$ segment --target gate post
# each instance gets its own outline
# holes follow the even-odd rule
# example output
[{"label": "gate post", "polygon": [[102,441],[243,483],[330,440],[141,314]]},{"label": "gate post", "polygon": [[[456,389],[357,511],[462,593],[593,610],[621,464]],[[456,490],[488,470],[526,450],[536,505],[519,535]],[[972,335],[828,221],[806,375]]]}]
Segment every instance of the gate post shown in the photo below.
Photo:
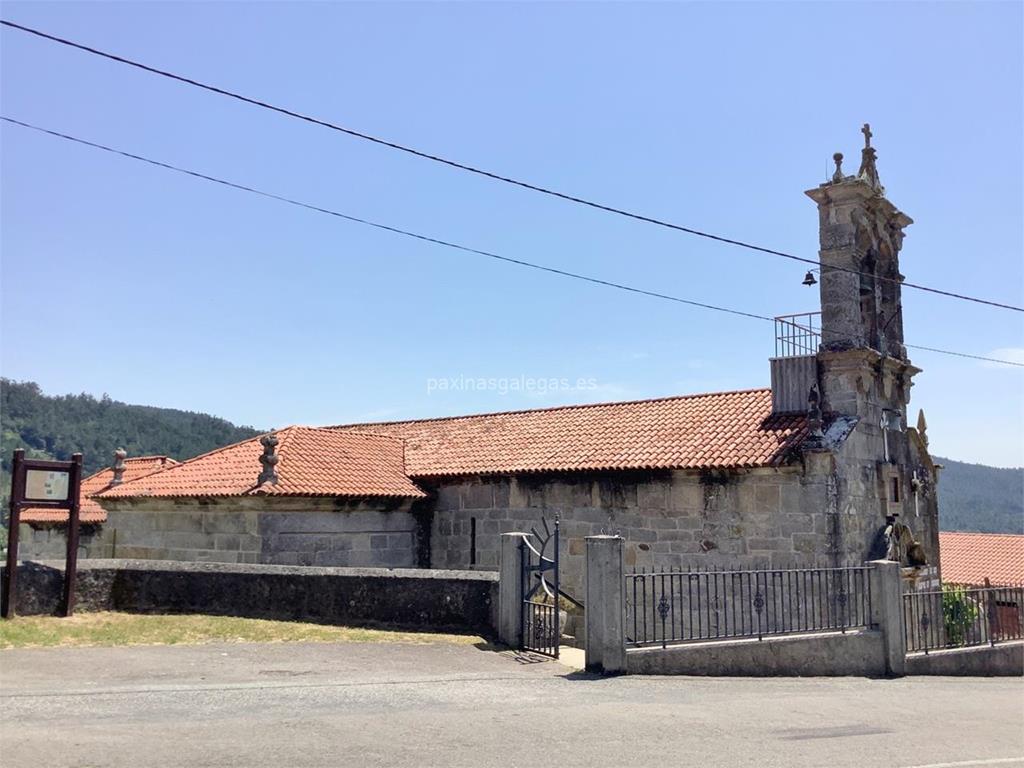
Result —
[{"label": "gate post", "polygon": [[906,641],[904,624],[905,618],[900,563],[881,559],[867,563],[872,567],[869,575],[872,612],[871,621],[882,635],[885,658],[885,674],[893,676],[904,676],[906,667]]},{"label": "gate post", "polygon": [[624,630],[625,593],[623,559],[624,540],[620,536],[600,535],[586,537],[585,590],[585,619],[586,623],[585,644],[585,666],[587,671],[608,674],[626,673],[625,635]]},{"label": "gate post", "polygon": [[520,544],[528,534],[520,532],[502,533],[500,539],[498,613],[498,638],[504,644],[514,648],[521,647],[521,628],[523,597],[522,573]]}]

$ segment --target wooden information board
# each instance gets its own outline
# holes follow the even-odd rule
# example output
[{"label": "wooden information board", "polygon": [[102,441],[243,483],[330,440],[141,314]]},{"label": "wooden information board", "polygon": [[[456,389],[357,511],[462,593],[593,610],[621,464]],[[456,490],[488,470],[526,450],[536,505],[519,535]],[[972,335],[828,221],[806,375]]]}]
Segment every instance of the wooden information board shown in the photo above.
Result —
[{"label": "wooden information board", "polygon": [[19,449],[13,453],[9,524],[8,547],[1,598],[0,613],[4,618],[12,618],[15,613],[20,514],[23,508],[68,509],[67,545],[62,610],[64,616],[72,615],[74,607],[79,535],[79,502],[82,474],[82,454],[76,452],[68,462],[25,459],[23,450]]}]

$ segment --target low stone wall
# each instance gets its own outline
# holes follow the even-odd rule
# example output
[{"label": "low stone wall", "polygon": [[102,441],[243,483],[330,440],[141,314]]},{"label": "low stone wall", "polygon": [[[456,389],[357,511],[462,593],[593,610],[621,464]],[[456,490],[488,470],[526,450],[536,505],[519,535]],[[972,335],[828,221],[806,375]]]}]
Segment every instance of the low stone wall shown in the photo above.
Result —
[{"label": "low stone wall", "polygon": [[987,646],[941,650],[928,653],[916,653],[908,655],[906,661],[906,673],[910,675],[973,676],[1024,676],[1024,642],[1013,642],[992,646]]},{"label": "low stone wall", "polygon": [[882,676],[886,674],[883,638],[880,632],[868,630],[836,633],[728,641],[717,641],[676,646],[627,650],[626,666],[628,674],[718,676]]},{"label": "low stone wall", "polygon": [[[420,628],[457,629],[490,634],[497,605],[497,573],[403,569],[305,567],[132,560],[97,560],[79,562],[76,611],[118,611],[148,613],[193,613],[310,621],[337,624],[378,623]],[[23,615],[53,614],[59,610],[63,580],[63,562],[29,562],[18,565],[16,613]]]}]

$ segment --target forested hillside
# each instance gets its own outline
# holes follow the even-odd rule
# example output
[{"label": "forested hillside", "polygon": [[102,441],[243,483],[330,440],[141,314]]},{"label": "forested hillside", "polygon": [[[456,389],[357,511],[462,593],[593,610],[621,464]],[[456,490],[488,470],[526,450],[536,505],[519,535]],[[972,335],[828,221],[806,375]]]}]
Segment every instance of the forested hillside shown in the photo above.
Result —
[{"label": "forested hillside", "polygon": [[1024,468],[1004,469],[935,457],[936,462],[943,465],[939,482],[940,530],[1024,534]]},{"label": "forested hillside", "polygon": [[87,394],[55,396],[44,395],[34,382],[17,382],[0,378],[0,454],[3,460],[0,492],[6,517],[12,452],[16,447],[25,449],[27,457],[67,459],[75,452],[82,452],[85,473],[90,474],[110,464],[114,450],[122,446],[130,456],[165,455],[181,460],[252,436],[258,432],[250,427],[238,427],[225,420],[204,414],[164,408],[125,404],[104,396],[99,399]]}]

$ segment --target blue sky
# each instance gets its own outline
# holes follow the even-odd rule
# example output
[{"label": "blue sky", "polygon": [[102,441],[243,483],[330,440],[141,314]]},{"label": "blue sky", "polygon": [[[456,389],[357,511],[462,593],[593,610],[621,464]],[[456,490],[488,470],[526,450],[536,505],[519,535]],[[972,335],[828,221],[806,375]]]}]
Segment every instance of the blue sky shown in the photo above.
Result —
[{"label": "blue sky", "polygon": [[[6,3],[4,17],[418,148],[600,201],[813,258],[817,248],[817,212],[803,191],[821,182],[836,150],[856,169],[864,121],[872,123],[880,173],[891,200],[915,219],[904,245],[902,268],[908,280],[1020,305],[1024,291],[1021,3],[626,4]],[[771,325],[604,289],[409,240],[172,174],[6,125],[2,126],[2,374],[37,381],[50,394],[85,391],[131,402],[204,411],[260,427],[406,418],[765,386],[773,347]],[[817,309],[817,291],[803,287],[801,265],[629,221],[485,180],[181,85],[5,29],[0,34],[3,114],[337,210],[519,258],[768,316]],[[1006,466],[1024,464],[1024,376],[1022,370],[914,351],[921,368],[910,408],[928,413],[933,452],[953,458]],[[903,293],[908,342],[1024,360],[1024,327],[1018,314],[907,290]],[[467,389],[478,378],[505,379],[493,388]]]}]

